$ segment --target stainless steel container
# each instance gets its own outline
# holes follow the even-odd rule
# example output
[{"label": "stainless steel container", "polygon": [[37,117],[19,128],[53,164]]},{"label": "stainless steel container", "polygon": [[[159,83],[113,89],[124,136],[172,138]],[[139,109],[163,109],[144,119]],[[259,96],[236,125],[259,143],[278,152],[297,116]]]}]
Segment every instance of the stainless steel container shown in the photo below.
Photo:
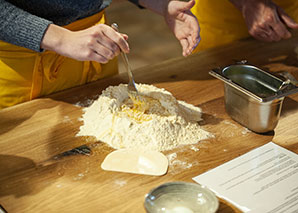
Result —
[{"label": "stainless steel container", "polygon": [[235,120],[252,131],[259,133],[263,133],[274,130],[277,124],[279,119],[283,101],[285,96],[298,92],[298,88],[296,85],[292,84],[290,80],[280,78],[270,73],[251,65],[238,64],[226,67],[222,69],[214,69],[208,73],[224,82],[225,92],[225,105],[227,113]]}]

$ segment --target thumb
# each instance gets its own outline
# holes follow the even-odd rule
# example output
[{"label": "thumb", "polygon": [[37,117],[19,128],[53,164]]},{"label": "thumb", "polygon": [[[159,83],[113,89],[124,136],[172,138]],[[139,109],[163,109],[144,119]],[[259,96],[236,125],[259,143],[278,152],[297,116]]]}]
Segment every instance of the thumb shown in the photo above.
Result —
[{"label": "thumb", "polygon": [[298,29],[298,23],[297,23],[290,17],[286,14],[282,8],[278,7],[278,12],[281,19],[288,27],[294,29]]},{"label": "thumb", "polygon": [[187,2],[182,2],[185,4],[181,4],[181,8],[180,11],[185,12],[183,11],[190,10],[195,4],[195,0],[190,0]]},{"label": "thumb", "polygon": [[170,1],[170,5],[171,4],[174,6],[172,7],[168,7],[171,8],[170,13],[170,14],[174,14],[177,13],[182,12],[182,13],[191,9],[195,4],[195,0],[191,0],[187,2],[179,1]]},{"label": "thumb", "polygon": [[190,10],[195,4],[195,0],[191,0],[187,2],[185,6],[185,10]]},{"label": "thumb", "polygon": [[120,33],[123,38],[127,41],[128,39],[128,35],[123,33]]}]

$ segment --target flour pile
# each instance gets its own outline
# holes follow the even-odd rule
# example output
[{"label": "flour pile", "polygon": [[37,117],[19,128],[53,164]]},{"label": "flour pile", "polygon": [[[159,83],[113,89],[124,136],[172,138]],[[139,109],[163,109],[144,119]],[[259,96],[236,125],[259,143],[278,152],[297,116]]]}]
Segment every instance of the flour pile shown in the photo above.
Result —
[{"label": "flour pile", "polygon": [[184,144],[194,144],[211,136],[211,134],[201,128],[197,123],[201,120],[201,109],[185,102],[176,100],[170,92],[151,85],[139,84],[136,85],[139,92],[137,97],[129,97],[127,90],[127,85],[121,84],[117,86],[111,86],[104,90],[97,100],[91,106],[84,109],[83,119],[84,125],[80,126],[80,130],[77,136],[95,136],[97,140],[104,142],[115,149],[128,148],[135,148],[160,151],[169,150]]}]

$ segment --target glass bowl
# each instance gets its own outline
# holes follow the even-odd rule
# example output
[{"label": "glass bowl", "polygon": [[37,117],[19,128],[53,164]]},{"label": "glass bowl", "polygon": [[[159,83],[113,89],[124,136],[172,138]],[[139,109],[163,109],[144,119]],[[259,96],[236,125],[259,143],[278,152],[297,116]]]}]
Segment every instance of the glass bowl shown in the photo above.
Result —
[{"label": "glass bowl", "polygon": [[148,213],[195,213],[199,212],[208,213],[213,213],[217,211],[219,204],[218,200],[214,193],[204,186],[198,184],[185,182],[171,182],[160,185],[152,190],[146,195],[144,204],[145,208]]}]

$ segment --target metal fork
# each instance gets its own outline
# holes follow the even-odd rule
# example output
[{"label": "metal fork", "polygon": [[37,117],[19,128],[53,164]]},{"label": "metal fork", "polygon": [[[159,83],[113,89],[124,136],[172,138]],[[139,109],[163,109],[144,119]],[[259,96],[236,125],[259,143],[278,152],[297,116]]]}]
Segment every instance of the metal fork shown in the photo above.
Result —
[{"label": "metal fork", "polygon": [[[122,51],[121,50],[121,55],[123,60],[128,73],[129,80],[128,87],[129,92],[136,92],[136,93],[138,92],[136,87],[133,75],[131,69],[128,59],[127,55]],[[114,22],[111,26],[112,28],[118,32],[119,32],[119,29],[117,24],[115,23]]]}]

